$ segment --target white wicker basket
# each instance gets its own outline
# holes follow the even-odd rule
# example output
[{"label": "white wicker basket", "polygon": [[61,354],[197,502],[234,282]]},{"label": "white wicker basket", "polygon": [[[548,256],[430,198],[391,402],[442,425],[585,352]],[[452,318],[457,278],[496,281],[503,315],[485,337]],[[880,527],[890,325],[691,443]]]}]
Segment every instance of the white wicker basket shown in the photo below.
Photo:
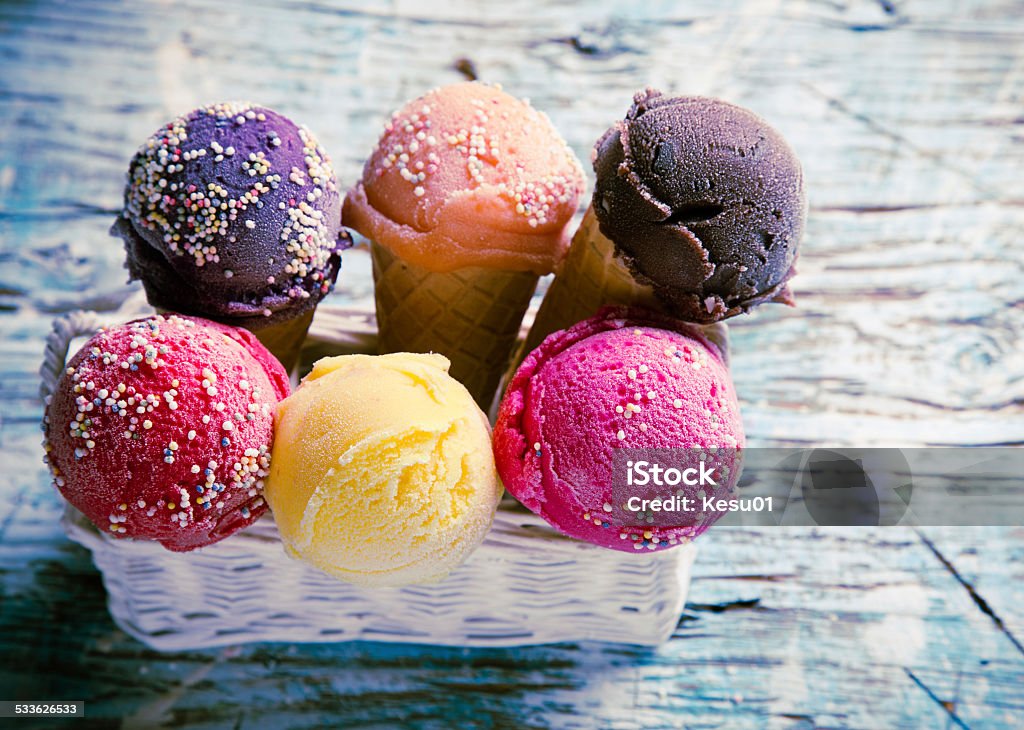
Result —
[{"label": "white wicker basket", "polygon": [[[685,601],[695,549],[692,544],[668,551],[638,555],[611,551],[561,536],[543,521],[506,497],[499,509],[491,532],[470,559],[440,584],[386,589],[369,589],[346,584],[286,556],[270,515],[220,543],[188,553],[171,553],[155,543],[112,538],[93,527],[78,511],[68,506],[63,523],[69,537],[90,550],[108,591],[110,613],[120,628],[149,646],[162,650],[182,650],[254,641],[331,642],[357,639],[465,646],[503,646],[586,640],[655,645],[667,640],[674,630]],[[336,353],[374,350],[375,332],[372,312],[320,306],[307,342],[307,348]],[[147,311],[131,307],[107,318],[88,312],[74,312],[55,321],[41,370],[43,397],[51,393],[64,367],[69,344],[74,337],[90,334],[102,325],[146,315]]]}]

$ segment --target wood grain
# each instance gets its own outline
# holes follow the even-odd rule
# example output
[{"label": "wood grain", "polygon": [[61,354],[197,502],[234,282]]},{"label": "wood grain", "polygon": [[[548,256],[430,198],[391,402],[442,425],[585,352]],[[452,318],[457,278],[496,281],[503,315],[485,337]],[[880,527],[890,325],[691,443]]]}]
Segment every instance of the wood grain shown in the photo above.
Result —
[{"label": "wood grain", "polygon": [[[1024,64],[1024,11],[1016,0],[693,0],[689,2],[419,3],[402,0],[361,2],[85,2],[0,3],[0,405],[0,446],[8,476],[0,485],[0,696],[85,698],[94,727],[177,727],[666,727],[1018,727],[1024,724],[1024,535],[1020,528],[832,530],[717,530],[703,539],[689,606],[673,641],[655,652],[610,644],[479,651],[371,644],[248,647],[157,656],[115,630],[106,613],[102,585],[85,552],[64,540],[57,526],[60,506],[40,462],[36,369],[51,316],[78,307],[114,309],[139,288],[126,283],[122,249],[106,232],[120,199],[124,168],[136,145],[168,118],[203,101],[242,97],[266,103],[309,125],[332,154],[343,183],[352,183],[390,110],[431,86],[460,79],[467,67],[546,110],[581,158],[640,86],[719,96],[754,109],[787,135],[805,164],[812,209],[796,285],[799,308],[764,307],[732,325],[733,369],[751,445],[970,445],[1024,443]],[[366,251],[349,253],[334,297],[341,303],[370,301]]]}]

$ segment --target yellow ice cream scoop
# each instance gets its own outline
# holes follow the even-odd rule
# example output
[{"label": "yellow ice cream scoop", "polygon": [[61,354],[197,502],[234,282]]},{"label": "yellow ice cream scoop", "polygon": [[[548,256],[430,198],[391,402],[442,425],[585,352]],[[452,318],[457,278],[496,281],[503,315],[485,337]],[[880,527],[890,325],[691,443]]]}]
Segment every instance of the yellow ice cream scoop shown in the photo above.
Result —
[{"label": "yellow ice cream scoop", "polygon": [[440,581],[484,540],[503,490],[494,465],[488,421],[465,388],[448,374],[449,360],[439,355],[397,353],[379,356],[353,355],[319,360],[297,390],[277,407],[271,470],[264,490],[288,553],[342,579],[363,585],[390,586]]}]

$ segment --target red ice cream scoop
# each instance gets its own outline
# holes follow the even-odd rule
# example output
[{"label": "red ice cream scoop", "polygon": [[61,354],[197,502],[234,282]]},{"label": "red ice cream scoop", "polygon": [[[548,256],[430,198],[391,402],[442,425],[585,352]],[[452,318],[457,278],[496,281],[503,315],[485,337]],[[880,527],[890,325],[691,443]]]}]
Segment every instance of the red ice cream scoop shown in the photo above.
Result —
[{"label": "red ice cream scoop", "polygon": [[113,536],[155,540],[172,551],[186,551],[212,544],[254,522],[267,508],[262,493],[272,447],[274,406],[289,393],[288,378],[283,368],[249,331],[192,317],[157,315],[100,331],[71,359],[46,406],[44,445],[55,486],[70,503],[86,515],[97,527]]}]

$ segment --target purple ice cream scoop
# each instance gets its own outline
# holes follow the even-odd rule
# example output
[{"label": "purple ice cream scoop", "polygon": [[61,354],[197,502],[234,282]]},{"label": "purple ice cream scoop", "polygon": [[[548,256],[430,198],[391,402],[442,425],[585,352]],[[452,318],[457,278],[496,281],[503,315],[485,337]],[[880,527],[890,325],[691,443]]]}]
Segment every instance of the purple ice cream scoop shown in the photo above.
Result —
[{"label": "purple ice cream scoop", "polygon": [[807,203],[801,166],[790,145],[767,122],[746,109],[715,99],[699,97],[671,97],[650,88],[636,95],[630,111],[596,143],[593,159],[597,180],[592,204],[602,233],[612,241],[637,280],[650,285],[668,312],[689,321],[707,323],[731,317],[766,301],[793,303],[787,281],[793,276],[805,222]]},{"label": "purple ice cream scoop", "polygon": [[144,143],[130,163],[122,211],[111,231],[124,239],[131,278],[141,280],[152,306],[258,330],[290,320],[310,311],[332,289],[340,267],[341,251],[351,243],[340,221],[341,197],[329,157],[309,130],[270,109],[243,102],[226,102],[199,108],[165,125]]}]

